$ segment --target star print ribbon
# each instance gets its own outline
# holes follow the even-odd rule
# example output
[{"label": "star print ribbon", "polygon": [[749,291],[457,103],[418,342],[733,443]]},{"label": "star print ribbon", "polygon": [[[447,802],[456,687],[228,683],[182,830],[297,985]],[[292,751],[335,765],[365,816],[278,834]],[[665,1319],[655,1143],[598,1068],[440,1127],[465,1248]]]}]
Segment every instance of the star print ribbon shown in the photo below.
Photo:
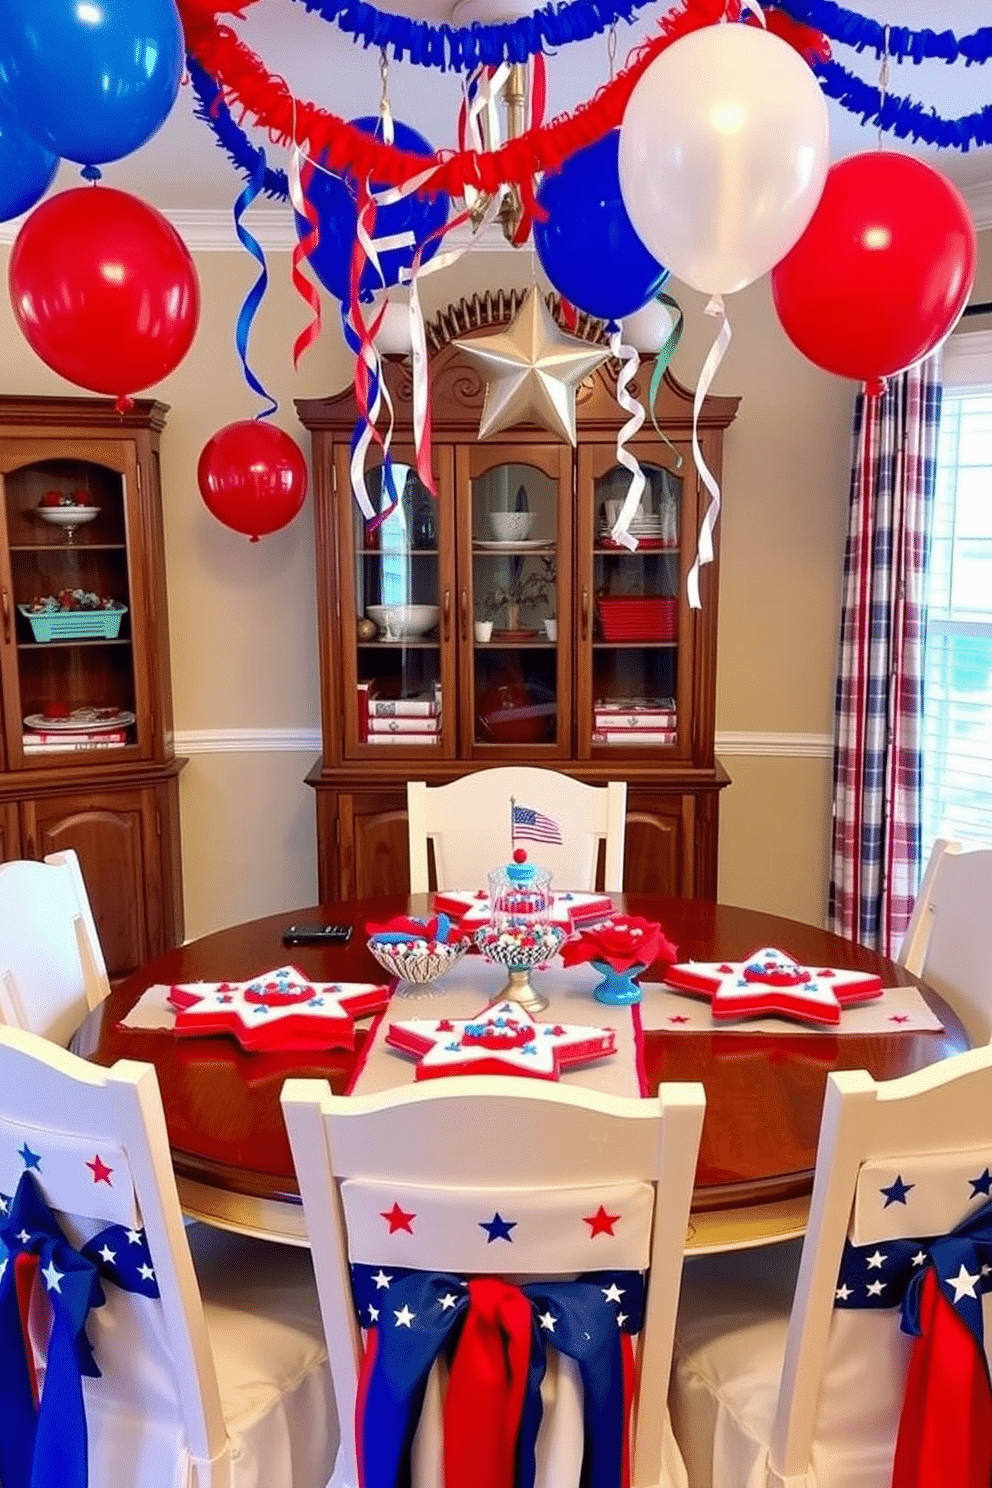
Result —
[{"label": "star print ribbon", "polygon": [[[82,1379],[101,1375],[84,1329],[89,1310],[105,1302],[101,1274],[128,1290],[159,1296],[151,1266],[144,1267],[148,1277],[129,1277],[126,1268],[116,1266],[116,1250],[127,1248],[129,1232],[117,1225],[109,1226],[78,1252],[64,1236],[30,1173],[24,1172],[0,1224],[0,1238],[6,1251],[0,1285],[0,1477],[5,1488],[87,1488],[87,1434]],[[27,1325],[30,1291],[38,1275],[43,1279],[52,1317],[42,1392],[37,1400],[37,1379]],[[132,1231],[145,1255],[143,1237]]]},{"label": "star print ribbon", "polygon": [[533,1488],[536,1475],[536,1444],[542,1416],[541,1390],[548,1343],[578,1362],[583,1386],[584,1445],[582,1479],[585,1488],[624,1488],[629,1470],[627,1449],[633,1372],[632,1336],[641,1328],[645,1292],[643,1276],[636,1271],[588,1273],[575,1281],[533,1283],[519,1288],[495,1278],[467,1280],[452,1274],[395,1269],[387,1276],[382,1267],[352,1265],[352,1290],[359,1322],[369,1329],[358,1392],[356,1427],[360,1488],[398,1488],[409,1481],[409,1457],[431,1368],[443,1351],[451,1356],[443,1419],[445,1488]]},{"label": "star print ribbon", "polygon": [[[992,1382],[984,1349],[982,1296],[992,1285],[992,1200],[946,1235],[932,1239],[886,1241],[884,1253],[877,1244],[845,1247],[835,1305],[839,1308],[901,1307],[901,1330],[915,1337],[900,1420],[893,1465],[892,1488],[940,1488],[947,1483],[959,1488],[988,1488],[992,1478]],[[877,1277],[865,1288],[866,1276]]]}]

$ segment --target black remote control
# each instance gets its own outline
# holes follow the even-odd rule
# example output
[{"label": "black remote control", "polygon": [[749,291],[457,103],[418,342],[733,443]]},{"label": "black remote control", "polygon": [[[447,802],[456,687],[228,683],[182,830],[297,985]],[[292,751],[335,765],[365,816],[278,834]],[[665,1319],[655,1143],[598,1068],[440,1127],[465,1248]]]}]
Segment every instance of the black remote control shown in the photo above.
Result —
[{"label": "black remote control", "polygon": [[343,944],[348,941],[352,933],[352,926],[343,924],[296,924],[288,926],[281,937],[285,946],[312,946]]}]

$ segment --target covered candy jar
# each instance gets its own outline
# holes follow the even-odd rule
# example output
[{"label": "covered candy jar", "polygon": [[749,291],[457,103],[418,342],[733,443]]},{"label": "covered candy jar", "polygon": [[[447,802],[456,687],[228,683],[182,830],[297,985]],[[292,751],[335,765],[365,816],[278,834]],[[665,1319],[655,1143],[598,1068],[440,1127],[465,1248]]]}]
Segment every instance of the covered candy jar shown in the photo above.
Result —
[{"label": "covered candy jar", "polygon": [[505,1000],[515,1001],[532,1013],[542,1012],[549,1004],[532,986],[530,977],[533,970],[550,960],[558,951],[565,938],[565,929],[552,923],[551,916],[553,901],[550,872],[529,863],[523,850],[517,849],[512,862],[491,871],[488,876],[491,911],[491,922],[476,933],[476,943],[486,958],[507,968],[510,977],[499,995]]}]

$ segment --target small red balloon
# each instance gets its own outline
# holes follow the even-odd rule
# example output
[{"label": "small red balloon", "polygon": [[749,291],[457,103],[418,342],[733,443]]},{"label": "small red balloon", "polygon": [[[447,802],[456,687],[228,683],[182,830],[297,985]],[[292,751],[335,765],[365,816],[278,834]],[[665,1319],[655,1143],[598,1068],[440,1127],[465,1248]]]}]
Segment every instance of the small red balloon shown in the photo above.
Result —
[{"label": "small red balloon", "polygon": [[975,277],[977,238],[968,207],[956,187],[941,174],[913,157],[893,152],[872,152],[851,157],[830,167],[821,199],[802,237],[772,272],[772,291],[778,317],[791,342],[812,362],[832,373],[865,381],[869,393],[883,390],[885,378],[919,362],[951,332],[967,301]]},{"label": "small red balloon", "polygon": [[528,857],[526,850],[518,848],[513,851],[513,862],[520,864],[526,862]]},{"label": "small red balloon", "polygon": [[15,241],[9,264],[10,295],[17,323],[33,350],[53,370],[82,388],[116,397],[123,410],[130,395],[160,381],[178,365],[191,346],[199,322],[200,292],[195,266],[182,238],[160,212],[132,195],[111,188],[90,186],[73,189],[49,198],[30,213]]},{"label": "small red balloon", "polygon": [[304,456],[295,441],[281,429],[268,423],[246,420],[232,423],[219,430],[204,446],[197,465],[198,484],[206,506],[219,521],[254,541],[287,525],[299,513],[307,494],[308,474]]}]

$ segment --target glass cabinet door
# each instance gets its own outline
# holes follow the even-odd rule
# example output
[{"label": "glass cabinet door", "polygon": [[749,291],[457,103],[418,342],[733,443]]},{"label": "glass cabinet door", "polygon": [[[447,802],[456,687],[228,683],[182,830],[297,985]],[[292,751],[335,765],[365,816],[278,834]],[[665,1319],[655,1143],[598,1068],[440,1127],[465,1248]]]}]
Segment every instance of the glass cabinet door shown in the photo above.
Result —
[{"label": "glass cabinet door", "polygon": [[[366,471],[367,490],[379,520],[366,519],[351,496],[346,456],[343,451],[338,474],[339,510],[351,530],[351,572],[342,575],[342,604],[353,607],[355,645],[344,647],[345,696],[355,699],[355,707],[345,713],[345,751],[349,754],[392,749],[426,750],[446,758],[453,753],[454,674],[450,654],[452,580],[450,554],[442,555],[442,548],[451,546],[450,479],[438,481],[438,497],[432,496],[417,476],[412,453],[400,451],[393,456],[393,491],[389,491],[381,464]],[[450,470],[450,453],[435,449],[443,471]]]},{"label": "glass cabinet door", "polygon": [[499,748],[527,757],[568,754],[570,746],[570,536],[569,513],[571,451],[521,446],[460,451],[459,487],[464,515],[460,554],[463,587],[460,597],[464,612],[462,677],[468,704],[464,713],[464,752],[475,755]]},{"label": "glass cabinet door", "polygon": [[682,523],[684,474],[658,460],[640,457],[646,485],[628,533],[638,541],[632,550],[611,536],[631,483],[631,473],[612,461],[608,451],[580,452],[580,501],[582,505],[580,571],[582,575],[579,746],[583,758],[644,749],[680,756],[680,722],[687,720],[692,699],[679,695],[690,685],[691,669],[680,654],[683,580]]},{"label": "glass cabinet door", "polygon": [[98,749],[106,762],[140,743],[147,724],[146,677],[135,656],[140,653],[140,594],[136,594],[128,551],[129,524],[139,518],[129,507],[129,491],[136,494],[138,472],[125,447],[74,445],[71,455],[55,446],[9,446],[4,455],[2,517],[4,534],[2,615],[4,704],[11,767],[51,767],[92,758]]}]

